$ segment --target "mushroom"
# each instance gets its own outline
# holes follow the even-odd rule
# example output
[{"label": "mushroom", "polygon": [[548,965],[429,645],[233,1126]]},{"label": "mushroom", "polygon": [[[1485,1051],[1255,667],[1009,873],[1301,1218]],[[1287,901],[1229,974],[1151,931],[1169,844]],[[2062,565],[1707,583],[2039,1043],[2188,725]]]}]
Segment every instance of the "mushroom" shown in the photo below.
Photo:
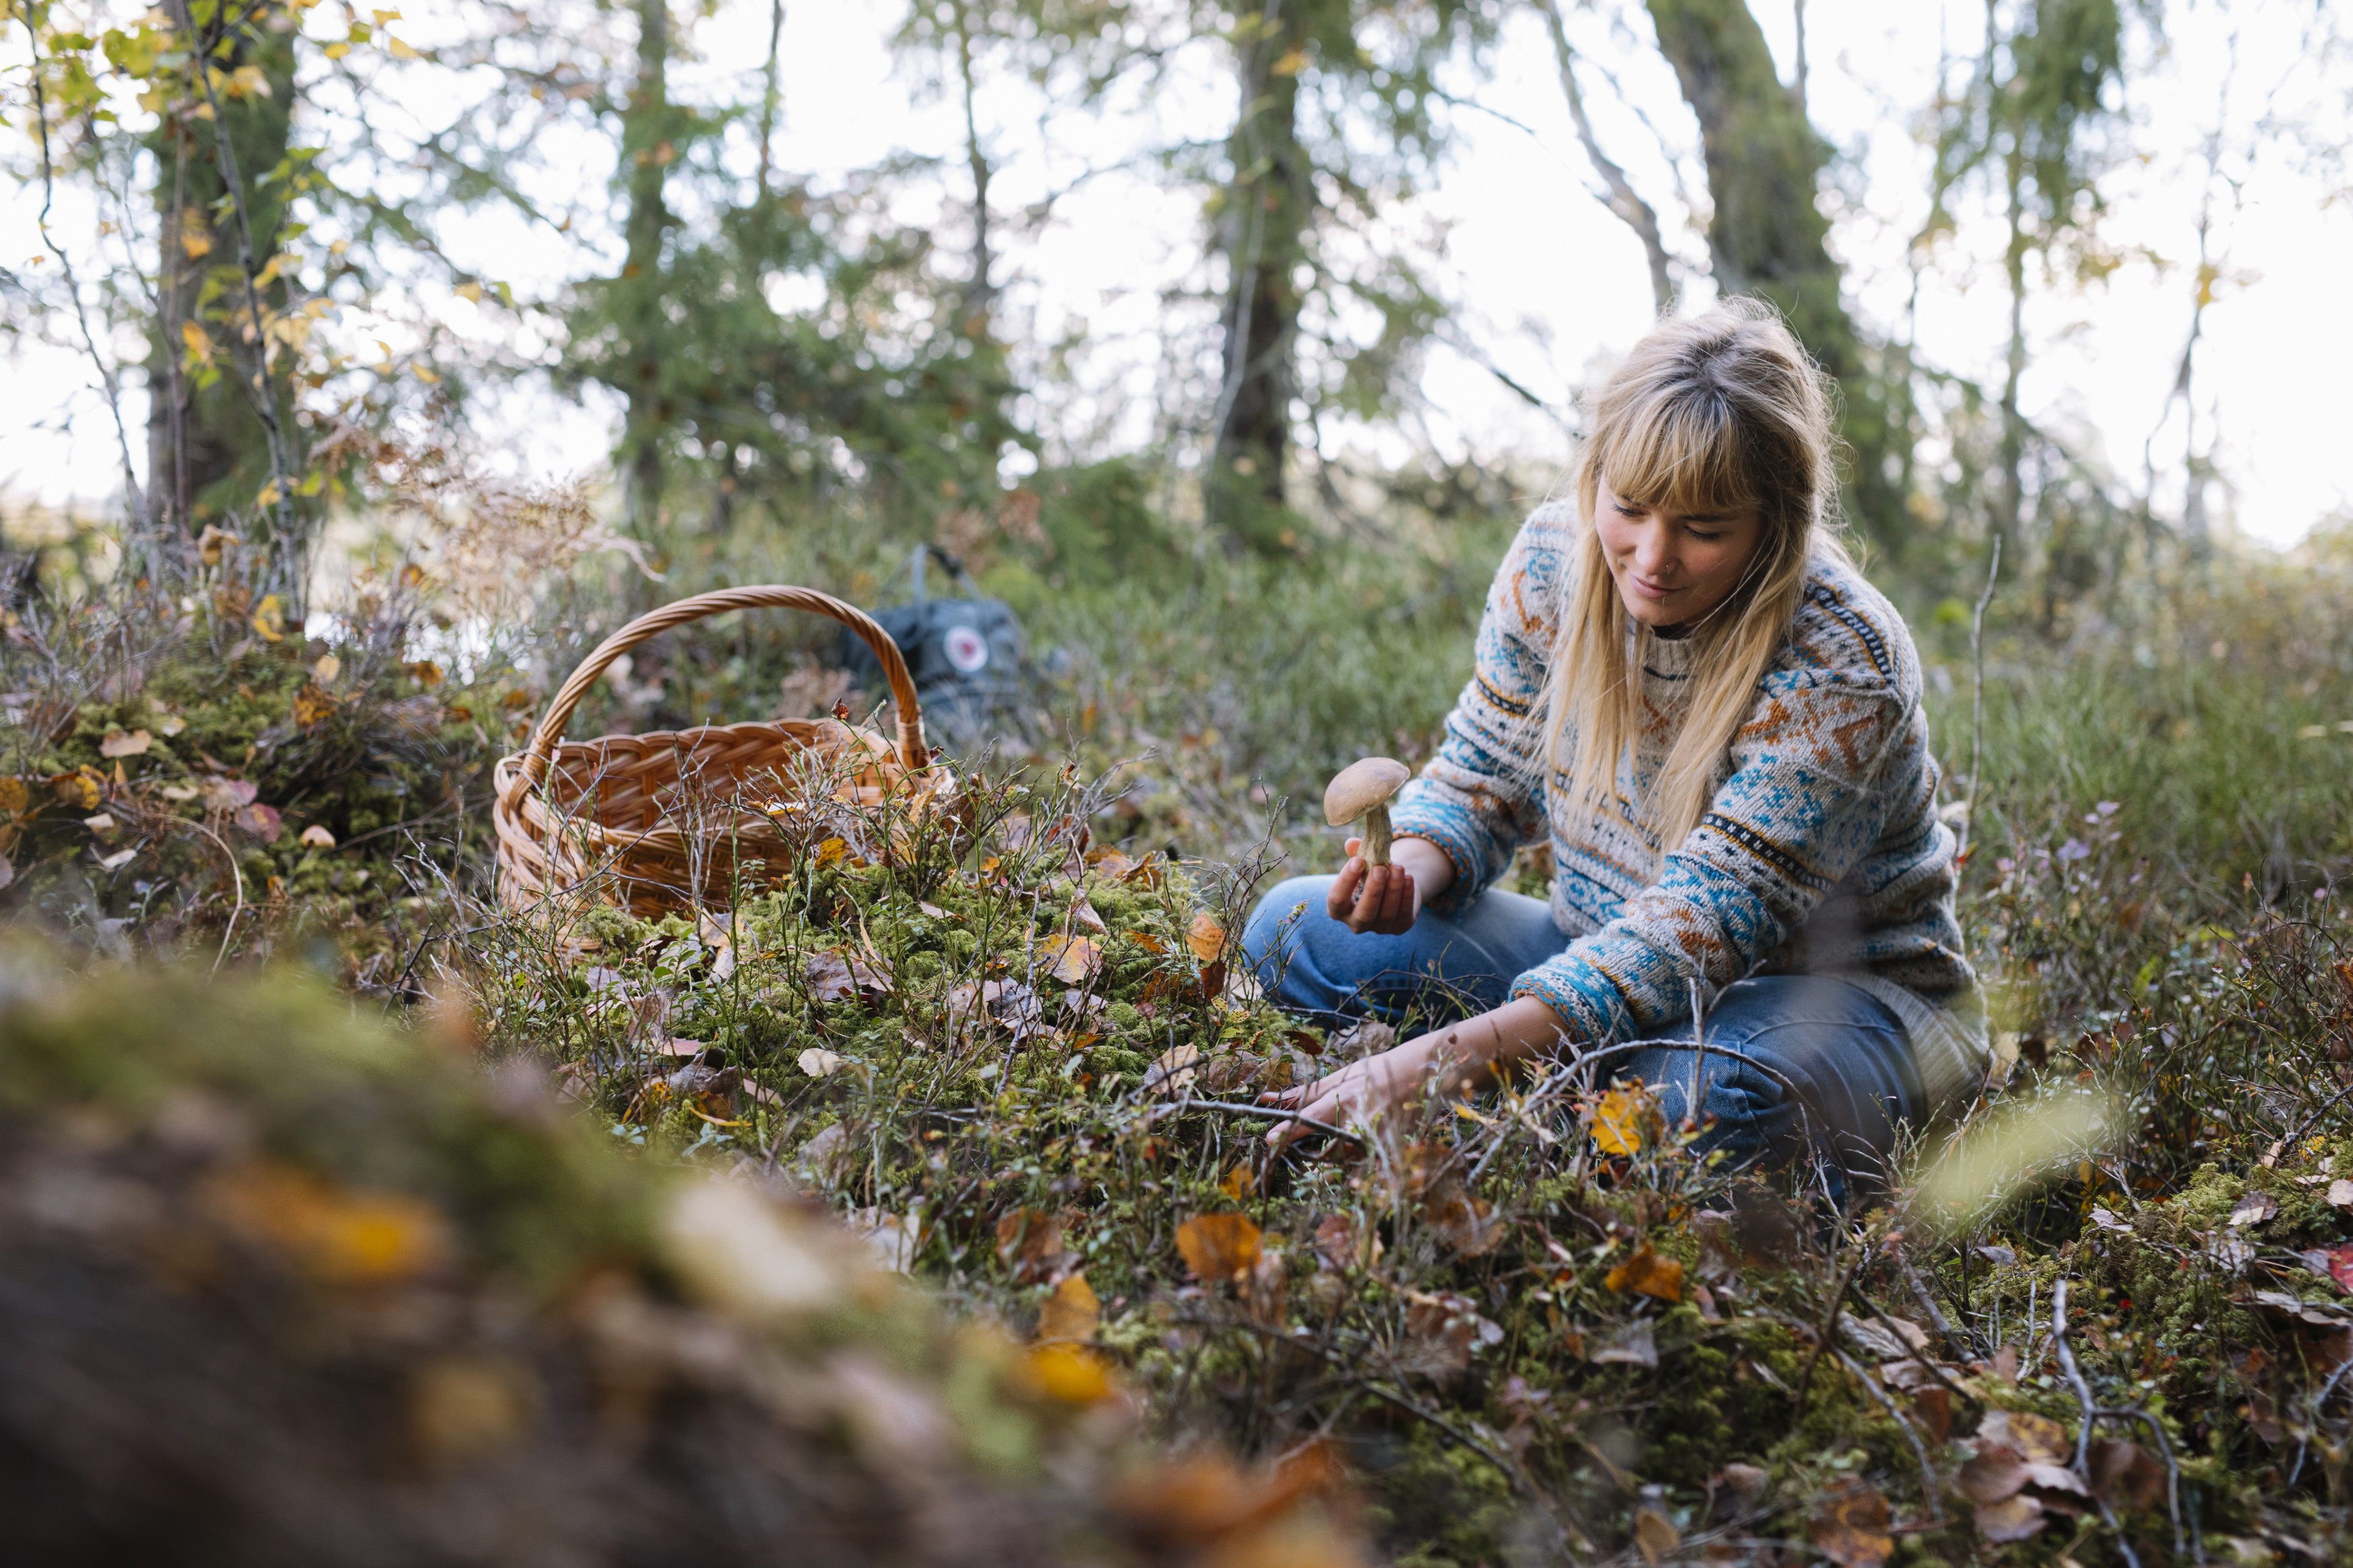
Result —
[{"label": "mushroom", "polygon": [[1391,799],[1411,776],[1408,767],[1387,757],[1368,757],[1348,766],[1329,783],[1324,802],[1328,824],[1343,827],[1362,818],[1362,857],[1368,867],[1390,865],[1391,828],[1388,807]]}]

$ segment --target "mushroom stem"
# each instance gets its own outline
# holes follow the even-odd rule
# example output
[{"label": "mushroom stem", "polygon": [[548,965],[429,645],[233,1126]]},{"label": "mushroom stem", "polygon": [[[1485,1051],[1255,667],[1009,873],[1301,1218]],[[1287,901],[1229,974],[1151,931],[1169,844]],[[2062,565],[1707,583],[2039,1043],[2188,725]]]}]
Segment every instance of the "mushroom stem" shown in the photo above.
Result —
[{"label": "mushroom stem", "polygon": [[1366,812],[1361,824],[1361,855],[1366,866],[1388,866],[1391,862],[1392,828],[1387,804],[1373,805]]}]

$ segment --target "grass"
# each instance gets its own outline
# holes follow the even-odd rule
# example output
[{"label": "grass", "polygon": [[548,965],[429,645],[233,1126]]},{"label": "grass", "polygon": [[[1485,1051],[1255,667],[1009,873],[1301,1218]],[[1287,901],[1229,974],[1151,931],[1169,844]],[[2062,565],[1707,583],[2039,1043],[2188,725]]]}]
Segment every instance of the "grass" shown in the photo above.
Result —
[{"label": "grass", "polygon": [[[592,955],[484,902],[481,770],[584,644],[623,615],[595,593],[563,601],[564,631],[486,647],[432,690],[433,745],[396,752],[399,706],[427,695],[394,631],[287,658],[207,616],[143,658],[188,721],[269,729],[334,651],[344,752],[197,748],[340,847],[305,850],[166,790],[218,776],[185,746],[142,753],[117,784],[92,750],[140,714],[106,695],[104,617],[44,631],[51,685],[92,698],[36,759],[13,841],[17,907],[131,944],[248,956],[335,942],[322,968],[394,1006],[462,991],[490,1057],[545,1062],[636,1163],[785,1173],[950,1306],[1028,1340],[1079,1342],[1142,1400],[1159,1436],[1274,1457],[1322,1443],[1353,1477],[1383,1552],[1428,1564],[1817,1551],[1842,1563],[2253,1560],[2343,1550],[2353,1400],[2335,1374],[2352,1342],[2353,1219],[2328,1200],[2353,1152],[2353,933],[2335,889],[2351,865],[2353,592],[2326,560],[2179,585],[2070,651],[1995,621],[1986,644],[1985,727],[1962,913],[1993,998],[2006,1073],[1965,1117],[1924,1137],[1910,1178],[1859,1212],[1832,1215],[1792,1184],[1731,1180],[1632,1099],[1567,1070],[1401,1122],[1325,1160],[1268,1163],[1248,1101],[1352,1048],[1296,1026],[1234,984],[1221,942],[1275,863],[1328,864],[1337,846],[1312,809],[1329,770],[1371,749],[1418,761],[1460,684],[1499,529],[1414,557],[1332,550],[1297,565],[1198,562],[1047,590],[1052,563],[1008,554],[984,577],[1023,608],[1037,646],[1067,650],[1000,752],[965,762],[961,817],[840,810],[795,837],[787,876],[683,921],[583,916]],[[576,733],[763,712],[826,634],[740,616],[649,647]],[[671,563],[672,577],[880,578],[875,550],[823,532]],[[1964,623],[1924,616],[1923,652],[1944,668],[1931,715],[1956,801],[1968,796],[1972,665]],[[107,814],[157,826],[110,881],[64,778],[89,779]],[[217,856],[169,858],[167,816],[217,834],[263,895],[236,921]],[[388,775],[448,813],[361,845],[356,816]],[[335,903],[361,870],[398,893]],[[300,759],[392,756],[390,769]]]}]

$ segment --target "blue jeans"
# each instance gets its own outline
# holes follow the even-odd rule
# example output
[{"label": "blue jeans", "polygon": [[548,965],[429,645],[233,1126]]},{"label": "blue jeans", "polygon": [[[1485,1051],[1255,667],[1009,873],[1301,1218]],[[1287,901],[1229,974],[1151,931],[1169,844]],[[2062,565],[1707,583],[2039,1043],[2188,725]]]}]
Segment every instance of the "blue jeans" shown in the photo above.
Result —
[{"label": "blue jeans", "polygon": [[[1705,1051],[1694,1049],[1687,1016],[1673,1039],[1659,1038],[1616,1046],[1597,1063],[1599,1078],[1638,1079],[1657,1091],[1671,1127],[1691,1113],[1696,1087],[1701,1122],[1715,1121],[1697,1147],[1725,1150],[1728,1163],[1778,1163],[1802,1152],[1810,1139],[1833,1159],[1833,1189],[1843,1194],[1836,1169],[1870,1181],[1883,1172],[1903,1122],[1918,1119],[1926,1105],[1905,1027],[1894,1014],[1868,992],[1831,977],[1774,974],[1744,979],[1723,990],[1705,1016]],[[1544,901],[1493,889],[1450,915],[1425,909],[1405,936],[1357,934],[1327,915],[1324,902],[1331,877],[1287,879],[1262,898],[1245,926],[1240,949],[1269,996],[1283,1007],[1331,1027],[1368,1016],[1409,1027],[1431,1028],[1503,1005],[1516,977],[1567,947]]]}]

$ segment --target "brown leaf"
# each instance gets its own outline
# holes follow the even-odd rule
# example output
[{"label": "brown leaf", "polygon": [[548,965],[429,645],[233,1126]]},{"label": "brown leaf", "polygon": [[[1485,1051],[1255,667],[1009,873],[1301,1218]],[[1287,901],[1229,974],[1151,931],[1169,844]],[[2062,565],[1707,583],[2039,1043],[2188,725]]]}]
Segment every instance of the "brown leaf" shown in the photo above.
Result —
[{"label": "brown leaf", "polygon": [[2277,1201],[2270,1193],[2259,1190],[2246,1193],[2235,1206],[2228,1222],[2234,1228],[2244,1229],[2261,1226],[2277,1215],[2279,1206]]},{"label": "brown leaf", "polygon": [[1059,1217],[1044,1211],[1023,1207],[1009,1212],[998,1220],[995,1232],[996,1248],[999,1258],[1019,1279],[1041,1272],[1044,1263],[1062,1250],[1061,1226]]},{"label": "brown leaf", "polygon": [[[1318,1221],[1314,1233],[1315,1249],[1333,1268],[1344,1271],[1355,1267],[1367,1266],[1379,1254],[1380,1247],[1377,1232],[1368,1226],[1360,1227],[1349,1215],[1334,1214]],[[1366,1255],[1366,1242],[1370,1242],[1371,1257]]]},{"label": "brown leaf", "polygon": [[1072,1273],[1060,1281],[1041,1307],[1037,1338],[1042,1342],[1084,1342],[1093,1339],[1101,1320],[1100,1301],[1081,1270]]},{"label": "brown leaf", "polygon": [[1211,913],[1205,910],[1196,914],[1187,932],[1187,944],[1200,962],[1206,964],[1217,960],[1223,952],[1226,942],[1226,931]]},{"label": "brown leaf", "polygon": [[1478,1313],[1476,1303],[1467,1296],[1451,1293],[1434,1295],[1408,1289],[1407,1328],[1412,1342],[1404,1363],[1411,1370],[1434,1378],[1445,1379],[1466,1369],[1475,1344],[1499,1342],[1503,1331]]},{"label": "brown leaf", "polygon": [[204,800],[207,810],[223,814],[232,814],[253,803],[258,794],[258,785],[248,781],[216,777],[206,781],[204,786]]},{"label": "brown leaf", "polygon": [[1636,1544],[1646,1563],[1654,1566],[1681,1545],[1680,1532],[1666,1516],[1654,1509],[1646,1506],[1636,1510],[1633,1532]]},{"label": "brown leaf", "polygon": [[892,994],[891,973],[877,961],[845,949],[831,949],[811,953],[806,961],[806,973],[813,999],[824,1004],[860,999],[871,1003],[883,1000]]},{"label": "brown leaf", "polygon": [[2137,1444],[2125,1439],[2104,1439],[2092,1444],[2087,1457],[2093,1494],[2112,1507],[2121,1506],[2135,1509],[2151,1509],[2164,1497],[2167,1475],[2159,1461]]},{"label": "brown leaf", "polygon": [[316,727],[332,715],[339,704],[338,700],[322,685],[312,679],[298,689],[292,700],[292,713],[295,722],[301,729],[309,730]]},{"label": "brown leaf", "polygon": [[1618,1292],[1634,1291],[1672,1303],[1680,1302],[1683,1298],[1683,1265],[1678,1261],[1658,1258],[1651,1243],[1645,1240],[1632,1256],[1609,1272],[1604,1282],[1608,1289]]},{"label": "brown leaf", "polygon": [[149,750],[153,742],[152,733],[143,728],[131,731],[110,731],[101,742],[100,752],[103,758],[117,759],[142,754]]},{"label": "brown leaf", "polygon": [[1100,946],[1089,938],[1073,934],[1054,936],[1040,943],[1038,949],[1038,957],[1047,965],[1052,977],[1071,985],[1079,985],[1101,971],[1103,961]]},{"label": "brown leaf", "polygon": [[1206,1284],[1229,1279],[1255,1265],[1260,1256],[1261,1231],[1248,1216],[1239,1212],[1199,1215],[1180,1224],[1175,1237],[1179,1253],[1195,1276]]},{"label": "brown leaf", "polygon": [[1978,1453],[1962,1466],[1956,1479],[1959,1489],[1974,1503],[1984,1505],[1998,1503],[2016,1495],[2027,1484],[2028,1468],[2013,1450],[2003,1445],[1987,1443],[1980,1446]]},{"label": "brown leaf", "polygon": [[1994,1503],[1978,1505],[1974,1511],[1974,1521],[1980,1534],[1989,1542],[2004,1543],[2027,1540],[2040,1532],[2047,1520],[2044,1509],[2033,1496],[2022,1492]]},{"label": "brown leaf", "polygon": [[1196,1063],[1200,1054],[1198,1046],[1188,1043],[1177,1045],[1161,1055],[1145,1075],[1142,1087],[1173,1098],[1186,1092],[1197,1076]]},{"label": "brown leaf", "polygon": [[1161,953],[1167,952],[1166,943],[1155,934],[1142,930],[1134,930],[1125,933],[1125,939],[1151,952]]},{"label": "brown leaf", "polygon": [[1884,1496],[1864,1482],[1850,1481],[1825,1500],[1810,1520],[1810,1536],[1818,1550],[1841,1568],[1881,1568],[1893,1550],[1889,1510]]},{"label": "brown leaf", "polygon": [[1071,914],[1076,921],[1098,932],[1107,932],[1107,926],[1102,916],[1094,908],[1084,893],[1081,892],[1071,907]]},{"label": "brown leaf", "polygon": [[1978,1444],[2005,1447],[2029,1463],[2064,1465],[2073,1458],[2073,1445],[2057,1421],[2030,1413],[1989,1409],[1984,1415],[1974,1437]]}]

